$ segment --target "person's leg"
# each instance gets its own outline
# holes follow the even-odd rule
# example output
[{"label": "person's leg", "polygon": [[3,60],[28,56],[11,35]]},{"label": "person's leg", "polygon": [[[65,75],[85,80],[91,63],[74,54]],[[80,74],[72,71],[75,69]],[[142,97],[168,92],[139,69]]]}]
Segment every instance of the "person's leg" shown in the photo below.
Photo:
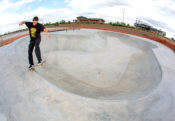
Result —
[{"label": "person's leg", "polygon": [[28,57],[29,63],[30,65],[34,65],[33,58],[33,53],[32,55],[35,44],[35,41],[33,41],[31,40],[29,45],[28,52]]},{"label": "person's leg", "polygon": [[39,64],[42,60],[41,56],[40,47],[39,47],[41,39],[36,39],[35,44],[35,53],[38,60],[38,62]]}]

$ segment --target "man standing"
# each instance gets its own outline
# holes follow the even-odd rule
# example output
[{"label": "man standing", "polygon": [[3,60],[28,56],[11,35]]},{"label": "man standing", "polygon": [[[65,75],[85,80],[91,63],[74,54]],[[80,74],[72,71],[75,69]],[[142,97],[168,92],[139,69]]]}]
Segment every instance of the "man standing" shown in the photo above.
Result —
[{"label": "man standing", "polygon": [[26,22],[24,21],[19,24],[20,26],[24,24],[26,24],[27,28],[28,27],[30,35],[30,41],[28,51],[29,67],[30,70],[32,68],[34,64],[33,59],[33,53],[32,55],[33,51],[33,50],[35,46],[35,53],[38,61],[38,65],[41,65],[42,64],[42,60],[41,55],[40,48],[39,46],[41,41],[41,37],[40,33],[43,31],[45,32],[47,37],[51,37],[50,36],[47,30],[42,24],[38,23],[38,19],[39,20],[37,16],[36,15],[33,19],[33,22]]}]

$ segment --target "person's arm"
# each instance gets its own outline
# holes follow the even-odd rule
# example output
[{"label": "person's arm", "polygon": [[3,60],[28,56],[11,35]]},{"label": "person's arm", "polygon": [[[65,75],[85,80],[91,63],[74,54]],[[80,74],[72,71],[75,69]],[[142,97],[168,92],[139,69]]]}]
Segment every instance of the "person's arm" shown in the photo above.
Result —
[{"label": "person's arm", "polygon": [[21,26],[24,24],[29,28],[32,26],[32,22],[29,22],[23,21],[18,25]]},{"label": "person's arm", "polygon": [[21,26],[27,22],[23,21],[20,23],[19,22],[19,26]]},{"label": "person's arm", "polygon": [[50,33],[49,35],[47,28],[46,30],[46,26],[45,28],[41,23],[40,25],[40,31],[44,31],[47,37],[50,37]]},{"label": "person's arm", "polygon": [[47,37],[50,37],[50,34],[49,34],[47,29],[45,28],[44,27],[44,31]]}]

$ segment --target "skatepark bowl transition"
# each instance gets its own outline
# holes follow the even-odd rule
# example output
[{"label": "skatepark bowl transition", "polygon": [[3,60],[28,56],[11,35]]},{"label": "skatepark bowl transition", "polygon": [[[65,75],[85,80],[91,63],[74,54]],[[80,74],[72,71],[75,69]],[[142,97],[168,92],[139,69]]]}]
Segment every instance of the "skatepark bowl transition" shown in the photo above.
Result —
[{"label": "skatepark bowl transition", "polygon": [[[78,30],[74,30],[51,32],[50,38],[47,38],[42,34],[41,48],[42,56],[46,62],[43,67],[36,67],[36,71],[30,73],[27,69],[28,63],[28,49],[29,37],[22,38],[9,45],[0,48],[1,68],[0,73],[1,77],[0,82],[1,87],[0,92],[1,99],[0,100],[0,117],[1,121],[85,121],[175,121],[175,76],[175,55],[172,50],[161,44],[151,40],[130,35],[107,31],[91,29],[82,29]],[[37,62],[37,60],[34,53],[34,61]]]}]

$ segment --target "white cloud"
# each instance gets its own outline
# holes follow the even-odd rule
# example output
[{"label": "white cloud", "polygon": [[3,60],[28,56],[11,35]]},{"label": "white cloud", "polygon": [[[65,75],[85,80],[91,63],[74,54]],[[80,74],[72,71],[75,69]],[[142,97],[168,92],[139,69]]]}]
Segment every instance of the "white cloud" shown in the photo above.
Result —
[{"label": "white cloud", "polygon": [[52,22],[59,21],[63,19],[67,20],[71,20],[75,18],[77,16],[74,12],[67,8],[50,9],[49,9],[41,7],[39,7],[39,8],[31,12],[28,12],[23,15],[30,19],[26,19],[30,21],[31,21],[33,17],[34,16],[38,16],[40,18],[41,22],[45,22],[44,23],[48,22]]},{"label": "white cloud", "polygon": [[[77,15],[72,11],[66,8],[50,9],[45,8],[41,7],[40,7],[35,10],[31,12],[27,12],[22,14],[7,14],[0,13],[0,16],[4,16],[0,19],[0,25],[1,29],[0,34],[10,31],[13,31],[19,29],[19,25],[18,24],[22,21],[32,21],[32,20],[34,16],[38,16],[40,20],[41,23],[52,22],[59,21],[63,19],[67,20],[71,20],[75,19]],[[21,26],[20,29],[25,28],[25,24],[22,28]]]},{"label": "white cloud", "polygon": [[[87,15],[89,17],[93,17],[91,16],[97,17],[101,17],[108,21],[122,21],[122,14],[124,8],[125,10],[125,22],[132,24],[135,22],[136,18],[141,18],[139,19],[147,20],[156,27],[160,28],[168,33],[168,36],[174,36],[175,38],[175,26],[174,22],[175,18],[174,13],[175,15],[175,2],[172,0],[143,0],[116,0],[90,0],[86,1],[78,0],[66,0],[65,2],[77,13],[80,15],[83,15],[87,13],[92,13]],[[156,21],[159,23],[155,24],[155,22]]]},{"label": "white cloud", "polygon": [[0,2],[0,7],[1,5],[0,10],[1,12],[10,8],[15,8],[16,7],[17,8],[23,5],[34,1],[35,0],[21,0],[17,2],[13,3],[8,0],[2,0],[2,2]]},{"label": "white cloud", "polygon": [[132,24],[135,22],[136,18],[139,18],[148,22],[154,25],[155,27],[160,28],[168,33],[168,36],[174,36],[175,38],[175,26],[174,22],[175,18],[174,13],[175,15],[175,4],[174,0],[140,0],[85,0],[87,1],[79,0],[65,0],[65,4],[66,3],[68,7],[64,8],[55,8],[51,9],[45,8],[41,6],[34,10],[30,12],[28,12],[21,14],[3,13],[3,11],[8,10],[11,8],[19,8],[28,3],[34,2],[34,0],[22,0],[15,3],[13,3],[8,0],[1,0],[0,4],[2,7],[0,9],[0,16],[4,16],[0,18],[0,25],[1,29],[0,33],[6,32],[8,30],[12,31],[13,30],[19,26],[15,27],[16,23],[18,23],[23,20],[32,20],[33,16],[39,16],[41,22],[55,21],[59,21],[63,19],[68,20],[72,20],[76,18],[77,16],[82,15],[89,17],[93,17],[104,18],[107,22],[110,21],[122,21],[123,11],[124,8],[125,10],[125,22],[128,23]]}]

